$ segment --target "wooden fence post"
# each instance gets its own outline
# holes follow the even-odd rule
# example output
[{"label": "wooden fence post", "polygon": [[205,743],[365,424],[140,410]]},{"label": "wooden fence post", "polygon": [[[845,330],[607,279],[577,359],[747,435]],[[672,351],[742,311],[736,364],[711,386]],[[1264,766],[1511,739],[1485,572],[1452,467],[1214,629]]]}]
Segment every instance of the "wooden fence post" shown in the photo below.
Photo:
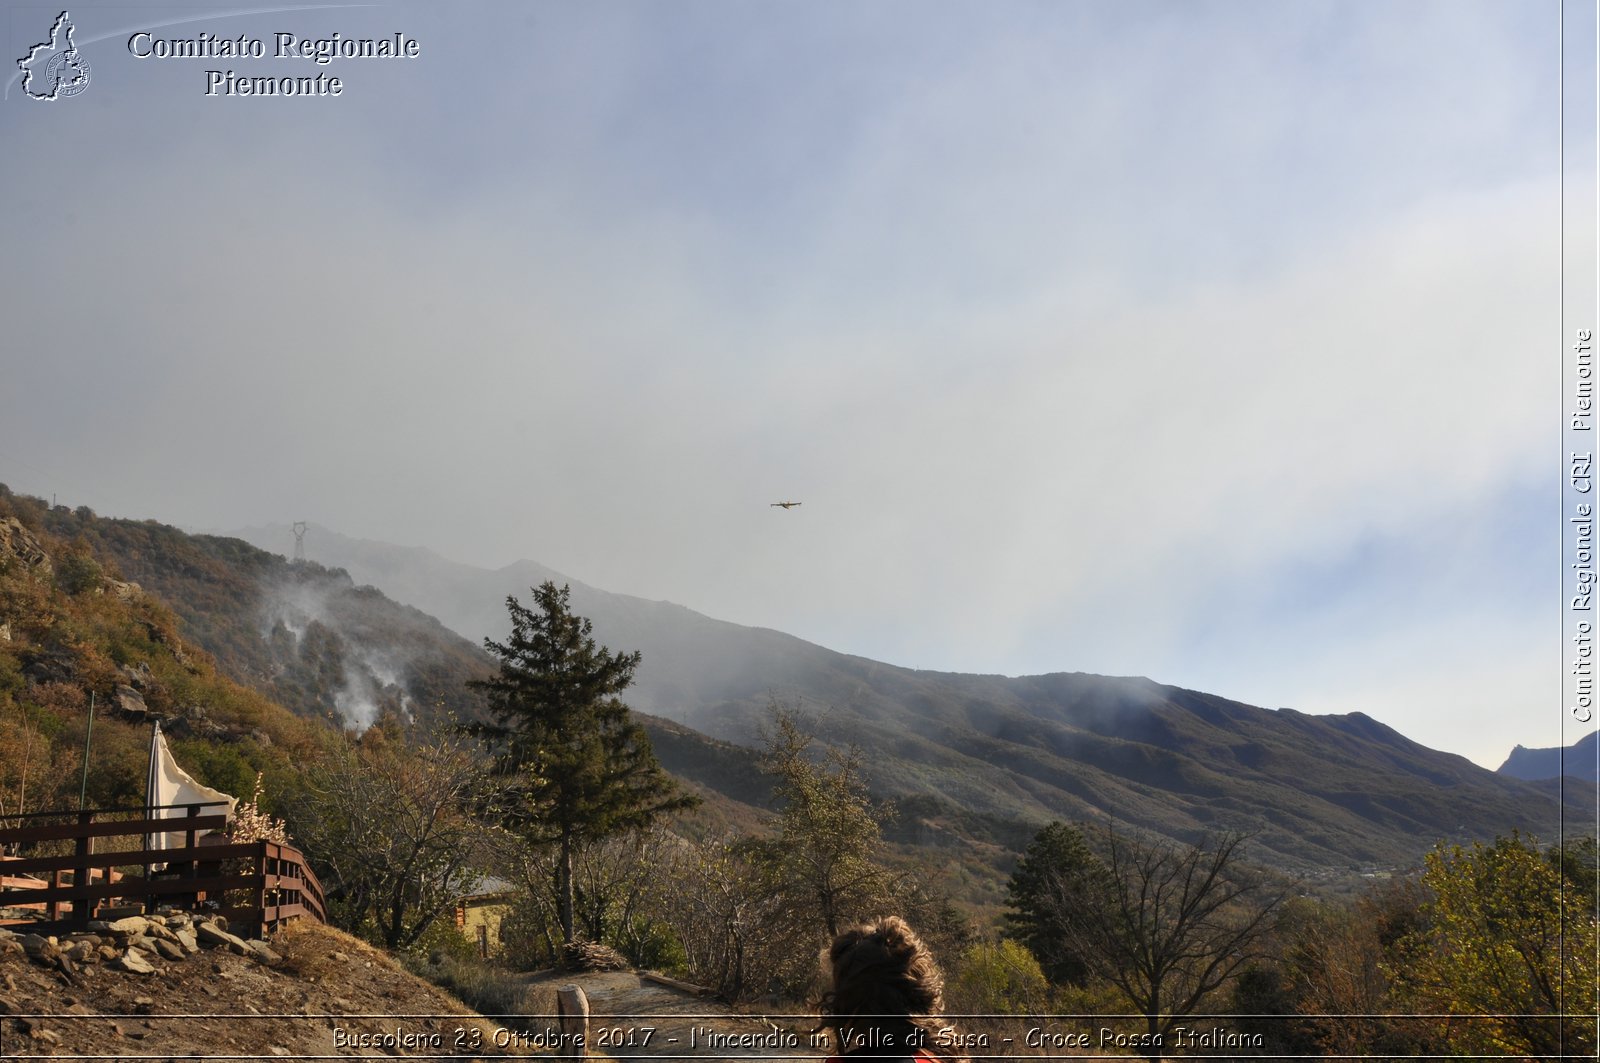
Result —
[{"label": "wooden fence post", "polygon": [[[87,890],[90,883],[90,874],[86,858],[93,853],[93,840],[89,835],[88,827],[93,821],[93,812],[80,810],[77,817],[80,832],[75,840],[75,855],[81,859],[74,869],[74,886],[80,895],[73,900],[73,922],[79,930],[86,930],[96,903],[88,896]],[[109,882],[109,868],[105,877]]]},{"label": "wooden fence post", "polygon": [[564,1050],[558,1054],[566,1058],[582,1058],[587,1055],[590,1008],[586,995],[581,987],[575,984],[568,984],[558,989],[557,1000],[561,1031],[564,1036]]},{"label": "wooden fence post", "polygon": [[258,872],[261,877],[261,881],[257,897],[257,910],[258,918],[254,936],[259,938],[265,936],[268,932],[266,911],[268,891],[267,887],[268,861],[268,843],[264,840],[256,843],[259,847],[259,857],[257,862]]},{"label": "wooden fence post", "polygon": [[[192,823],[186,831],[184,844],[186,848],[193,849],[197,843],[197,833]],[[198,804],[191,804],[186,806],[187,810],[186,818],[193,819],[198,817],[202,806]],[[193,877],[194,873],[193,863],[191,863],[189,877]]]}]

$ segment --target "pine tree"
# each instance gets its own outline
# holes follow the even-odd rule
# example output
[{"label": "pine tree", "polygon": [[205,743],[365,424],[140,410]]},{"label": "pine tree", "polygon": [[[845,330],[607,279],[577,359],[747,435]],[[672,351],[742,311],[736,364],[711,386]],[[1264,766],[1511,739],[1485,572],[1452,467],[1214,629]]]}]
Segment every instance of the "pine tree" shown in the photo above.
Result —
[{"label": "pine tree", "polygon": [[1043,828],[1028,846],[1006,886],[1009,910],[1004,917],[1007,932],[1028,947],[1051,982],[1061,985],[1086,986],[1092,969],[1076,946],[1071,922],[1082,913],[1106,905],[1110,892],[1109,872],[1078,829],[1058,821]]},{"label": "pine tree", "polygon": [[472,684],[486,692],[493,721],[477,729],[498,748],[500,770],[515,777],[519,800],[508,824],[530,845],[558,847],[553,883],[564,942],[574,940],[574,854],[582,847],[615,834],[644,827],[663,814],[692,806],[698,799],[682,792],[656,759],[648,736],[618,696],[630,684],[641,654],[613,652],[594,641],[591,621],[571,613],[568,588],[548,581],[533,590],[533,608],[507,597],[513,632],[505,644],[486,639],[485,646],[501,662],[497,676]]}]

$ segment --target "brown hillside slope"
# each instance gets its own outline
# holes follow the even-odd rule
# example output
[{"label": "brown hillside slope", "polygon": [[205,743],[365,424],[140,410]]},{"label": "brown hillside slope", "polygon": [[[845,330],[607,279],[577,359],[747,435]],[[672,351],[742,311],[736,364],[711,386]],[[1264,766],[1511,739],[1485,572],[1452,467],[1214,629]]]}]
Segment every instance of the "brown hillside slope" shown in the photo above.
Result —
[{"label": "brown hillside slope", "polygon": [[[404,971],[391,957],[340,931],[314,924],[301,924],[277,936],[271,945],[283,958],[271,967],[218,948],[175,961],[158,960],[155,974],[137,975],[101,963],[77,967],[75,983],[55,967],[34,963],[21,951],[0,949],[0,1059],[66,1056],[104,1060],[181,1058],[186,1060],[459,1055],[461,1059],[522,1054],[494,1047],[496,1024],[473,1013],[440,989]],[[396,1033],[411,1044],[389,1044]]]}]

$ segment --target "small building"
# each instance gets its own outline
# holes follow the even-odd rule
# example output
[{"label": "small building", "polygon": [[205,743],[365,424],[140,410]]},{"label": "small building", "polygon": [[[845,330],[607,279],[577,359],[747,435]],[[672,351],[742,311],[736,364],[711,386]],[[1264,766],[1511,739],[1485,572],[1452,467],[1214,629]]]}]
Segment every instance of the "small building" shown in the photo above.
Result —
[{"label": "small building", "polygon": [[455,910],[455,924],[458,931],[476,946],[480,956],[486,959],[497,955],[502,951],[501,924],[514,903],[517,892],[510,882],[490,877],[480,884],[479,890],[458,900]]}]

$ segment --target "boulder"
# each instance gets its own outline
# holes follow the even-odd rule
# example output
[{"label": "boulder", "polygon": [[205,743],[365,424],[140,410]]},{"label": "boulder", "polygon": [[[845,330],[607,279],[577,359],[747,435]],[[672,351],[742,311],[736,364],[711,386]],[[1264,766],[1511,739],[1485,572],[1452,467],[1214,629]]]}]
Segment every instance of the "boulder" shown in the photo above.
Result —
[{"label": "boulder", "polygon": [[180,961],[188,955],[181,945],[165,939],[156,939],[154,943],[154,951],[169,961]]},{"label": "boulder", "polygon": [[80,976],[76,964],[68,954],[62,953],[55,958],[55,965],[70,984],[78,984]]},{"label": "boulder", "polygon": [[26,934],[20,940],[21,945],[29,957],[36,962],[43,963],[52,963],[59,954],[60,950],[54,941],[36,934]]},{"label": "boulder", "polygon": [[175,932],[159,919],[152,919],[145,932],[147,936],[153,940],[164,940],[174,944],[178,944],[178,938]]},{"label": "boulder", "polygon": [[274,965],[281,961],[281,956],[271,949],[266,942],[259,940],[251,940],[244,943],[258,961],[270,965]]},{"label": "boulder", "polygon": [[104,588],[105,592],[122,601],[130,601],[140,596],[142,589],[138,583],[116,580],[108,577],[104,579]]},{"label": "boulder", "polygon": [[[105,930],[120,936],[132,936],[144,934],[152,924],[145,916],[129,916],[105,924]],[[89,926],[91,931],[98,929],[95,923],[91,922]]]},{"label": "boulder", "polygon": [[125,970],[131,973],[147,975],[156,973],[156,969],[150,964],[143,953],[135,948],[130,948],[121,957],[120,966]]},{"label": "boulder", "polygon": [[201,945],[210,948],[221,946],[240,955],[254,955],[245,941],[210,922],[199,924],[196,937]]},{"label": "boulder", "polygon": [[114,706],[124,714],[142,717],[148,714],[148,707],[142,695],[133,686],[117,685],[114,689],[113,700]]}]

